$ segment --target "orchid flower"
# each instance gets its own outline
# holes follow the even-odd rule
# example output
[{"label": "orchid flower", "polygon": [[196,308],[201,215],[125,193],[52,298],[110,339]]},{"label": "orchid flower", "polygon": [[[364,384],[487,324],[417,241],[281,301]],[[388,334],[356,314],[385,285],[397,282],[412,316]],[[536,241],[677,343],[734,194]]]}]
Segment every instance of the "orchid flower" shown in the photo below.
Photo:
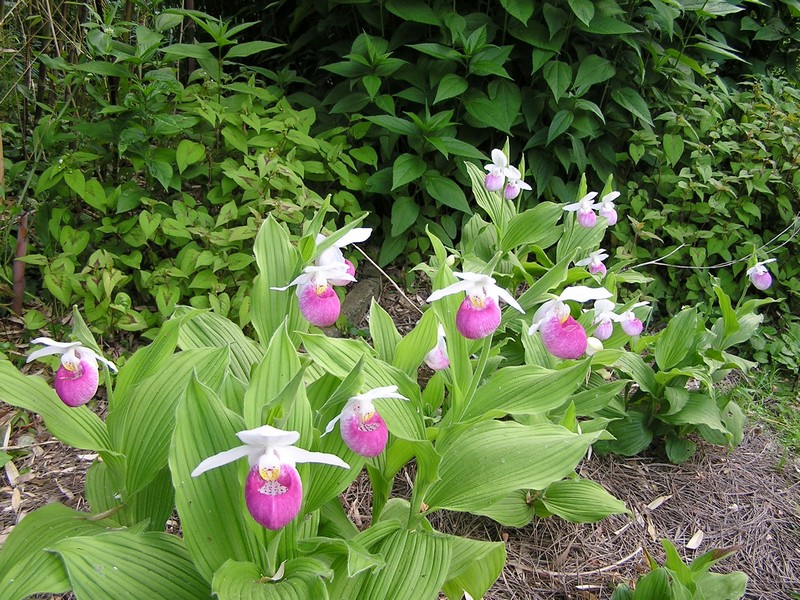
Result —
[{"label": "orchid flower", "polygon": [[519,170],[515,167],[509,166],[507,170],[508,181],[504,190],[504,197],[509,200],[515,200],[523,189],[528,191],[532,190],[530,185],[521,180],[522,176]]},{"label": "orchid flower", "polygon": [[529,329],[527,334],[532,335],[539,331],[542,337],[542,342],[546,350],[558,358],[569,359],[577,359],[584,355],[588,344],[586,330],[570,315],[570,308],[564,302],[569,301],[585,302],[610,297],[612,293],[604,288],[592,288],[585,286],[573,286],[564,289],[557,298],[545,302],[536,312],[533,317],[533,322]]},{"label": "orchid flower", "polygon": [[606,340],[612,335],[613,329],[613,321],[620,321],[621,317],[614,312],[615,303],[607,299],[597,299],[594,304],[594,322],[597,326],[594,332],[594,336],[599,340]]},{"label": "orchid flower", "polygon": [[587,347],[585,352],[587,356],[592,356],[598,352],[604,349],[602,341],[595,337],[589,336],[587,339]]},{"label": "orchid flower", "polygon": [[637,318],[632,309],[649,305],[649,301],[635,303],[629,310],[620,315],[619,320],[623,330],[627,334],[631,336],[636,336],[642,333],[643,328],[643,324],[641,320]]},{"label": "orchid flower", "polygon": [[302,482],[295,467],[297,463],[315,462],[349,469],[348,464],[335,455],[305,450],[294,446],[301,435],[295,431],[286,431],[267,425],[255,429],[240,431],[236,435],[245,444],[204,459],[191,473],[192,477],[196,477],[209,470],[232,462],[246,456],[251,467],[246,479],[244,492],[247,508],[254,520],[266,528],[273,530],[280,529],[298,515],[302,501]]},{"label": "orchid flower", "polygon": [[746,273],[754,287],[762,291],[768,289],[772,283],[772,277],[770,273],[764,265],[776,261],[776,258],[772,258],[761,262],[756,263],[753,267],[749,268]]},{"label": "orchid flower", "polygon": [[424,356],[424,361],[428,367],[435,371],[443,370],[448,367],[450,363],[445,340],[445,331],[443,326],[439,323],[437,333],[437,344]]},{"label": "orchid flower", "polygon": [[67,406],[76,407],[87,403],[97,392],[99,381],[98,361],[114,372],[118,371],[114,364],[90,349],[82,346],[80,342],[59,342],[46,337],[40,337],[31,341],[36,344],[42,344],[46,347],[34,351],[28,356],[26,363],[48,355],[61,354],[61,363],[55,375],[54,386],[56,392],[59,397]]},{"label": "orchid flower", "polygon": [[495,280],[487,275],[468,272],[454,273],[461,281],[434,292],[428,297],[427,302],[432,302],[449,295],[466,292],[466,296],[459,308],[456,315],[456,327],[460,333],[469,339],[479,339],[492,334],[500,324],[501,313],[498,304],[500,298],[524,315],[524,311],[509,292],[495,284]]},{"label": "orchid flower", "polygon": [[484,166],[488,172],[484,181],[484,185],[487,191],[493,192],[498,191],[503,188],[505,178],[509,173],[509,163],[508,159],[503,151],[499,149],[493,149],[491,153],[492,163]]},{"label": "orchid flower", "polygon": [[[314,263],[318,266],[323,266],[341,264],[345,264],[345,271],[351,276],[355,276],[355,268],[352,262],[344,258],[341,248],[351,244],[363,242],[367,240],[372,232],[372,228],[354,228],[344,235],[329,248],[321,253]],[[332,285],[341,286],[355,280],[351,279],[336,279],[332,278],[328,280]],[[322,234],[318,234],[316,238],[316,244],[319,245],[326,240],[326,236]]]},{"label": "orchid flower", "polygon": [[598,195],[597,192],[590,192],[584,196],[581,200],[575,203],[564,206],[563,210],[570,212],[577,212],[577,220],[580,225],[584,227],[591,228],[596,224],[597,216],[594,211],[600,205],[592,201]]},{"label": "orchid flower", "polygon": [[614,191],[603,196],[599,204],[599,215],[606,218],[609,226],[612,226],[616,224],[618,220],[618,215],[615,207],[614,200],[620,196],[620,192]]},{"label": "orchid flower", "polygon": [[293,286],[297,286],[296,293],[299,299],[299,308],[304,317],[312,324],[319,327],[325,327],[335,324],[341,309],[341,302],[330,284],[335,280],[348,281],[355,281],[354,277],[347,272],[347,266],[341,261],[318,266],[309,266],[305,268],[303,273],[286,286],[282,287],[272,287],[271,289],[278,291],[284,291]]},{"label": "orchid flower", "polygon": [[588,257],[576,262],[576,266],[588,266],[589,273],[593,274],[600,273],[602,277],[605,276],[607,272],[606,267],[603,262],[609,256],[605,250],[602,248],[590,253]]},{"label": "orchid flower", "polygon": [[330,433],[334,428],[337,421],[341,421],[340,425],[342,438],[346,445],[354,452],[365,457],[376,457],[384,450],[388,440],[388,429],[384,421],[377,412],[373,403],[374,399],[390,399],[409,400],[397,392],[398,386],[394,386],[380,387],[350,398],[344,407],[341,413],[328,423],[323,435]]}]

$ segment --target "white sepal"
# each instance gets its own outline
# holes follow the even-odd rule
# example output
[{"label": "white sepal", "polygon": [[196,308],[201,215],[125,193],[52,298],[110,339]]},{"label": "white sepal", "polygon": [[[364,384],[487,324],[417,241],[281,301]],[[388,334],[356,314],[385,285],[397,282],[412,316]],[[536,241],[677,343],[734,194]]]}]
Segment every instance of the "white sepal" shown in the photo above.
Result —
[{"label": "white sepal", "polygon": [[267,425],[265,425],[254,429],[241,431],[236,434],[239,439],[246,444],[250,445],[273,446],[287,446],[295,443],[300,439],[300,434],[295,431],[286,431]]},{"label": "white sepal", "polygon": [[191,476],[196,477],[209,470],[235,461],[254,452],[256,458],[264,451],[261,449],[256,449],[250,446],[239,446],[212,456],[205,459],[192,471]]},{"label": "white sepal", "polygon": [[310,451],[293,446],[280,447],[276,450],[281,458],[285,463],[294,466],[295,463],[317,463],[330,465],[345,468],[350,468],[349,464],[344,461],[336,455],[325,453]]},{"label": "white sepal", "polygon": [[586,286],[572,286],[564,289],[558,298],[563,301],[575,301],[583,303],[592,300],[610,298],[613,294],[605,288],[593,288]]}]

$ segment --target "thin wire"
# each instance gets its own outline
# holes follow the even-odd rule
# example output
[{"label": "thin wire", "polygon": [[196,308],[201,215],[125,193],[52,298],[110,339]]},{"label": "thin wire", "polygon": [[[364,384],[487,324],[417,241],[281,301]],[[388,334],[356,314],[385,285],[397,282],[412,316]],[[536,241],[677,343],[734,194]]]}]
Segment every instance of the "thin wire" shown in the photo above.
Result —
[{"label": "thin wire", "polygon": [[[740,262],[744,262],[749,260],[750,256],[735,259],[707,266],[681,265],[672,264],[661,262],[688,245],[683,243],[676,248],[664,256],[656,259],[635,265],[622,268],[621,272],[654,264],[672,268],[702,270],[709,270],[727,267]],[[768,255],[787,244],[800,234],[800,213],[797,213],[791,224],[767,242],[756,249],[756,253],[762,251],[795,226],[796,229],[785,241],[771,249],[763,252]]]}]

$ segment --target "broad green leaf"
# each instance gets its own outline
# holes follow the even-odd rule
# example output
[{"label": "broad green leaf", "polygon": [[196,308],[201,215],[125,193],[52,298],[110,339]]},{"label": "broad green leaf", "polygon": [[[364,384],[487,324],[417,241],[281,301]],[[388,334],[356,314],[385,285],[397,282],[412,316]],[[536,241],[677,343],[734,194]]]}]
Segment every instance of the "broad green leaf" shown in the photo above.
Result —
[{"label": "broad green leaf", "polygon": [[643,391],[653,394],[657,393],[659,389],[659,385],[655,378],[655,374],[652,368],[646,364],[643,358],[639,355],[631,352],[627,352],[619,357],[613,366],[618,368],[632,377]]},{"label": "broad green leaf", "polygon": [[653,126],[653,123],[647,103],[637,91],[628,87],[615,88],[611,93],[613,99],[629,112],[646,124]]},{"label": "broad green leaf", "polygon": [[559,261],[566,259],[574,255],[577,250],[581,249],[580,255],[575,255],[575,260],[579,260],[588,256],[590,252],[598,248],[604,237],[607,227],[603,218],[599,218],[597,224],[593,227],[589,228],[580,226],[575,220],[571,225],[565,225],[564,230],[564,234],[558,242],[556,250],[556,256]]},{"label": "broad green leaf", "polygon": [[42,416],[50,433],[66,444],[78,448],[103,452],[112,450],[112,446],[105,423],[85,405],[80,407],[69,407],[62,402],[55,392],[42,378],[35,376],[24,376],[6,359],[0,357],[0,401],[13,406],[34,412]]},{"label": "broad green leaf", "polygon": [[435,104],[441,101],[459,96],[468,89],[468,84],[466,80],[458,74],[451,73],[444,76],[439,82],[434,102]]},{"label": "broad green leaf", "polygon": [[695,350],[694,341],[697,335],[698,319],[697,310],[694,308],[681,311],[678,315],[671,318],[665,329],[660,333],[655,345],[655,360],[660,370],[666,371],[678,366],[691,353]]},{"label": "broad green leaf", "polygon": [[285,318],[289,316],[288,329],[291,335],[295,330],[305,331],[309,325],[302,317],[297,306],[297,298],[293,287],[282,292],[270,288],[286,286],[302,272],[299,254],[291,242],[287,230],[270,215],[262,225],[256,238],[254,249],[260,275],[255,279],[251,295],[252,301],[251,310],[253,325],[257,332],[262,345],[266,345]]},{"label": "broad green leaf", "polygon": [[488,192],[484,186],[485,171],[483,171],[476,165],[470,162],[465,162],[466,169],[470,178],[472,191],[478,205],[485,210],[491,220],[494,224],[502,227],[505,221],[503,217],[504,213],[503,200],[498,193]]},{"label": "broad green leaf", "polygon": [[4,600],[20,600],[36,593],[60,594],[69,591],[71,586],[63,563],[59,557],[47,550],[61,540],[76,536],[96,535],[106,531],[108,526],[116,526],[113,522],[94,520],[90,514],[75,511],[57,503],[50,503],[26,515],[25,519],[15,526],[0,551],[0,587]]},{"label": "broad green leaf", "polygon": [[[179,325],[178,321],[170,320],[161,327],[158,334],[151,344],[140,348],[127,360],[124,366],[120,368],[114,388],[114,397],[118,405],[124,404],[127,392],[133,385],[162,370],[167,364],[174,353],[178,342]],[[113,411],[116,407],[110,405],[109,410]]]},{"label": "broad green leaf", "polygon": [[111,77],[117,77],[126,79],[131,77],[131,72],[120,64],[102,61],[89,61],[73,65],[74,69],[82,72]]},{"label": "broad green leaf", "polygon": [[677,134],[664,133],[662,139],[662,144],[665,155],[670,166],[674,166],[679,162],[684,150],[684,142],[682,136]]},{"label": "broad green leaf", "polygon": [[176,150],[176,162],[179,172],[183,173],[188,166],[201,161],[206,155],[206,148],[201,144],[184,138],[179,144]]},{"label": "broad green leaf", "polygon": [[672,595],[670,589],[670,581],[668,573],[665,568],[657,568],[639,580],[636,586],[634,596],[634,600],[672,600]]},{"label": "broad green leaf", "polygon": [[533,0],[501,0],[501,4],[506,11],[520,21],[523,25],[527,25],[528,22],[533,14],[535,4],[534,4]]},{"label": "broad green leaf", "polygon": [[51,546],[64,562],[75,595],[78,600],[117,600],[124,597],[141,598],[164,598],[194,600],[211,597],[210,588],[194,567],[181,539],[176,536],[159,532],[138,533],[122,531],[115,531],[94,536],[68,537]]},{"label": "broad green leaf", "polygon": [[534,508],[531,499],[530,493],[525,490],[514,490],[508,495],[494,503],[484,508],[471,511],[475,514],[486,516],[507,527],[521,528],[529,524],[534,516]]},{"label": "broad green leaf", "polygon": [[[721,350],[725,348],[724,343],[729,337],[740,329],[740,325],[735,312],[732,306],[731,299],[719,285],[714,285],[714,291],[718,299],[718,303],[722,314],[722,318],[723,328],[720,336],[718,332],[718,340],[714,347]],[[714,332],[718,329],[714,326]]]},{"label": "broad green leaf", "polygon": [[423,182],[423,186],[430,196],[442,204],[468,214],[472,213],[463,190],[452,180],[441,175],[435,171],[430,171],[424,177]]},{"label": "broad green leaf", "polygon": [[246,461],[242,460],[206,472],[196,477],[191,477],[191,472],[206,458],[240,445],[236,432],[246,429],[242,418],[226,409],[215,394],[197,381],[193,380],[183,401],[178,405],[169,462],[176,495],[176,504],[187,549],[199,572],[210,582],[213,575],[228,559],[255,563],[266,569],[265,540],[264,530],[253,521],[246,509],[243,496],[244,476],[247,470]]},{"label": "broad green leaf", "polygon": [[168,368],[144,380],[129,390],[129,398],[119,411],[109,415],[108,424],[115,447],[127,457],[126,488],[128,494],[132,494],[147,485],[166,464],[170,441],[175,423],[175,409],[185,394],[193,373],[197,373],[203,382],[211,382],[214,389],[221,383],[229,357],[228,348],[212,349],[185,350],[175,355]]},{"label": "broad green leaf", "polygon": [[418,135],[421,133],[418,126],[412,122],[390,115],[380,115],[378,116],[369,116],[365,118],[381,128],[393,133],[403,135]]},{"label": "broad green leaf", "polygon": [[420,23],[428,25],[437,26],[441,25],[441,21],[436,12],[427,3],[422,0],[387,0],[385,6],[388,11],[396,15],[405,21]]},{"label": "broad green leaf", "polygon": [[723,574],[710,572],[704,573],[696,578],[697,588],[704,598],[713,598],[721,600],[738,600],[744,596],[747,590],[748,576],[744,573],[740,571]]},{"label": "broad green leaf", "polygon": [[[613,64],[606,59],[592,53],[580,62],[574,83],[575,90],[584,90],[598,83],[601,83],[611,78],[616,74],[616,70]],[[587,0],[578,0],[586,2]]]},{"label": "broad green leaf", "polygon": [[174,318],[180,319],[180,331],[178,344],[183,350],[206,348],[229,348],[231,355],[230,370],[237,378],[248,382],[252,365],[260,361],[263,355],[262,349],[252,340],[243,334],[242,329],[228,319],[216,313],[182,307],[178,307],[174,314]]},{"label": "broad green leaf", "polygon": [[543,66],[543,76],[549,87],[557,104],[561,98],[569,88],[572,82],[572,72],[569,64],[556,60],[552,60]]},{"label": "broad green leaf", "polygon": [[212,585],[213,594],[222,600],[289,600],[324,599],[328,598],[324,580],[333,576],[325,564],[313,558],[295,558],[284,563],[282,576],[271,579],[255,564],[248,562],[239,562],[232,559],[228,561],[214,574]]},{"label": "broad green leaf", "polygon": [[427,168],[426,162],[416,155],[407,153],[399,155],[393,164],[392,173],[392,191],[406,184],[416,180],[424,174]]},{"label": "broad green leaf", "polygon": [[623,379],[594,386],[576,393],[570,396],[569,400],[574,404],[577,416],[583,416],[590,415],[599,411],[604,408],[611,402],[613,398],[617,397],[630,381],[630,380]]},{"label": "broad green leaf", "polygon": [[612,514],[625,514],[629,512],[622,501],[609,494],[603,487],[592,481],[584,479],[567,479],[553,483],[544,490],[541,499],[547,510],[573,523],[589,523],[598,521]]},{"label": "broad green leaf", "polygon": [[381,557],[370,552],[354,539],[342,539],[319,537],[312,537],[299,541],[300,550],[306,554],[317,556],[325,554],[346,556],[347,562],[347,576],[352,577],[365,571],[383,567],[385,563]]},{"label": "broad green leaf", "polygon": [[577,388],[583,383],[590,368],[590,360],[584,360],[568,368],[557,370],[546,369],[536,366],[506,367],[498,370],[485,382],[479,387],[474,397],[467,407],[465,418],[472,418],[494,414],[495,410],[510,414],[522,414],[543,413],[562,405]]},{"label": "broad green leaf", "polygon": [[396,349],[402,338],[395,325],[392,318],[373,298],[371,302],[369,314],[369,328],[375,349],[380,359],[387,363],[394,363]]},{"label": "broad green leaf", "polygon": [[[391,218],[391,223],[392,227],[391,234],[394,237],[399,237],[417,222],[420,211],[420,206],[413,197],[404,196],[395,200],[392,205]],[[403,239],[403,250],[405,247],[405,239]]]},{"label": "broad green leaf", "polygon": [[482,598],[500,575],[506,560],[506,552],[504,543],[475,540],[456,536],[447,536],[451,549],[451,559],[443,589],[449,600],[460,600],[466,591],[471,598]]},{"label": "broad green leaf", "polygon": [[[435,312],[428,309],[422,316],[409,334],[400,340],[396,345],[396,351],[392,362],[394,366],[408,374],[412,378],[416,378],[416,373],[426,354],[436,345],[438,325]],[[376,350],[378,350],[378,345],[376,340]]]},{"label": "broad green leaf", "polygon": [[567,110],[560,110],[553,118],[548,129],[546,144],[549,144],[569,129],[574,120],[574,116],[573,113]]},{"label": "broad green leaf", "polygon": [[595,8],[594,3],[590,0],[567,0],[573,12],[584,24],[588,26],[592,20],[595,14]]},{"label": "broad green leaf", "polygon": [[506,252],[520,246],[530,244],[541,246],[541,238],[548,236],[555,227],[563,212],[562,207],[552,202],[541,202],[533,208],[512,217],[504,231],[500,243],[500,250]]},{"label": "broad green leaf", "polygon": [[722,422],[720,411],[716,403],[712,398],[705,394],[699,393],[690,393],[689,399],[685,406],[679,411],[673,414],[665,415],[659,415],[659,419],[667,423],[678,425],[704,425],[725,434],[729,433]]},{"label": "broad green leaf", "polygon": [[211,53],[205,46],[198,44],[172,44],[161,49],[166,54],[165,59],[168,61],[183,58],[192,58],[208,60],[216,60]]},{"label": "broad green leaf", "polygon": [[479,510],[491,505],[517,489],[542,489],[570,474],[599,434],[578,435],[560,426],[542,424],[532,427],[512,422],[485,421],[469,426],[454,427],[441,431],[436,447],[442,458],[439,467],[440,479],[431,488],[424,500],[430,507],[466,511]]},{"label": "broad green leaf", "polygon": [[[568,265],[572,261],[572,257],[567,257],[562,259],[542,276],[517,299],[518,303],[527,311],[531,310],[535,307],[537,303],[542,301],[542,295],[566,281],[568,276]],[[507,311],[503,318],[503,323],[507,323],[510,318],[518,319],[519,315],[514,311]]]},{"label": "broad green leaf", "polygon": [[258,53],[284,46],[284,44],[262,41],[251,41],[249,42],[238,42],[231,47],[225,54],[225,59],[229,60],[233,58],[238,58],[251,56]]},{"label": "broad green leaf", "polygon": [[630,411],[624,419],[611,421],[605,429],[617,439],[610,441],[600,441],[595,445],[595,449],[600,452],[611,452],[625,456],[635,456],[648,447],[653,440],[653,431],[646,425],[647,415],[638,411]]}]

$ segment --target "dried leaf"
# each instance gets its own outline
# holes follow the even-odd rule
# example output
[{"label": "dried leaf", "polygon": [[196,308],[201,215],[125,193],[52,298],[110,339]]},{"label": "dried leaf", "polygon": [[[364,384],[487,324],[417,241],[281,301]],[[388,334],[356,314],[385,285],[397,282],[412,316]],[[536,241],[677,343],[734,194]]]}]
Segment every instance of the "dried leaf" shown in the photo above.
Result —
[{"label": "dried leaf", "polygon": [[12,460],[4,465],[7,478],[11,486],[15,486],[17,481],[19,477],[19,472]]},{"label": "dried leaf", "polygon": [[19,512],[19,509],[21,505],[21,494],[19,488],[14,488],[12,495],[11,501],[11,505],[12,509],[15,513]]},{"label": "dried leaf", "polygon": [[685,546],[687,549],[694,550],[698,549],[702,543],[704,538],[704,533],[702,530],[698,529],[687,543]]},{"label": "dried leaf", "polygon": [[665,495],[657,498],[650,502],[646,507],[648,509],[652,511],[659,507],[665,502],[673,496],[671,495]]},{"label": "dried leaf", "polygon": [[647,531],[651,538],[654,542],[656,541],[658,536],[657,535],[656,529],[652,521],[648,515],[647,520]]}]

